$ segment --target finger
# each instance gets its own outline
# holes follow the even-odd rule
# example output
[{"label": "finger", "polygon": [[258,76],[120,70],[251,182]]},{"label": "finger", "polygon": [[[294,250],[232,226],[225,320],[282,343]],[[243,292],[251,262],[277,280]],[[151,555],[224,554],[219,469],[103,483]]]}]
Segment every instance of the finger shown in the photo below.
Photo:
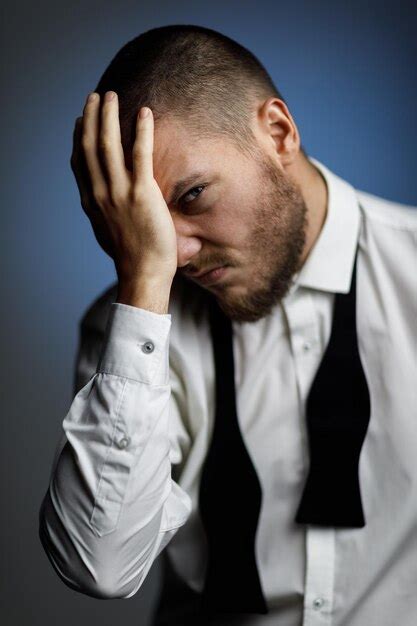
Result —
[{"label": "finger", "polygon": [[[112,91],[106,93],[101,111],[101,128],[99,145],[101,153],[101,159],[106,171],[108,184],[111,198],[116,201],[118,197],[126,197],[129,187],[129,178],[126,170],[123,150],[121,142],[121,137],[119,117],[119,106],[117,94]],[[106,98],[110,93],[111,99]]]},{"label": "finger", "polygon": [[[133,186],[137,187],[150,181],[153,177],[153,155],[154,133],[154,121],[152,111],[147,107],[142,107],[137,117],[136,128],[136,136],[132,152],[133,164]],[[149,112],[146,116],[142,117],[144,110]]]},{"label": "finger", "polygon": [[73,133],[73,148],[70,162],[77,184],[80,195],[81,203],[83,208],[86,212],[93,209],[92,196],[92,190],[84,155],[81,146],[81,138],[83,122],[83,117],[77,117]]},{"label": "finger", "polygon": [[73,150],[71,158],[71,165],[76,179],[80,194],[81,203],[85,213],[90,221],[97,241],[102,248],[110,257],[114,258],[114,245],[108,230],[107,222],[104,217],[103,213],[92,197],[91,184],[88,174],[84,155],[81,146],[81,137],[83,122],[83,117],[77,117],[73,133]]},{"label": "finger", "polygon": [[100,96],[96,92],[92,100],[88,99],[84,107],[83,120],[82,145],[91,182],[93,195],[98,204],[104,209],[108,197],[107,184],[98,155],[99,146],[98,145],[98,140],[100,129]]}]

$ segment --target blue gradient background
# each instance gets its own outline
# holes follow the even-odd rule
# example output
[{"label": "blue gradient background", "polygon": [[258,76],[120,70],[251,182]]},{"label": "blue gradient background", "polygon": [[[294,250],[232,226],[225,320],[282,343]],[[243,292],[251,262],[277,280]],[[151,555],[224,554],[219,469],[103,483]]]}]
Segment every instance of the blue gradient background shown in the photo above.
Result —
[{"label": "blue gradient background", "polygon": [[89,303],[116,278],[113,263],[99,248],[79,202],[78,192],[69,163],[75,117],[81,114],[85,98],[115,53],[125,42],[151,27],[175,23],[193,23],[217,29],[251,49],[262,61],[286,99],[300,131],[306,152],[317,158],[356,187],[399,202],[417,204],[416,154],[416,12],[411,3],[397,2],[293,2],[143,2],[102,0],[91,2],[3,2],[2,65],[2,235],[3,305],[1,310],[2,356],[2,453],[3,513],[1,517],[3,621],[5,625],[83,624],[113,625],[115,620],[139,626],[147,624],[159,583],[157,563],[139,593],[128,602],[94,600],[68,589],[54,573],[38,541],[38,510],[48,482],[53,452],[72,399],[72,381],[79,320]]}]

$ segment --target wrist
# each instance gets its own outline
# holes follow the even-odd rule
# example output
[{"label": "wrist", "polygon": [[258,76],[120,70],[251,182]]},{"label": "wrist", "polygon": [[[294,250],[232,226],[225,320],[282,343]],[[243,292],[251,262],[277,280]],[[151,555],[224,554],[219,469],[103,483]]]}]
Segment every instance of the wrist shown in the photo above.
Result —
[{"label": "wrist", "polygon": [[169,300],[172,281],[168,281],[159,279],[146,279],[141,277],[140,279],[136,280],[123,281],[118,284],[117,302],[149,310],[157,313],[164,314],[168,313]]}]

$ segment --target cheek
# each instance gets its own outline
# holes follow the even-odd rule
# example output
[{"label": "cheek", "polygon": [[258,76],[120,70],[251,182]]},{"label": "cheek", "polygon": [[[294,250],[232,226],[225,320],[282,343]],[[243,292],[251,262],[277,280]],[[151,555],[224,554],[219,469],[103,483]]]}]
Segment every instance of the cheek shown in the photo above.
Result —
[{"label": "cheek", "polygon": [[211,212],[206,224],[208,231],[217,242],[225,247],[238,248],[245,246],[253,229],[253,214],[247,204],[247,199],[234,198],[233,202],[227,202],[217,203]]}]

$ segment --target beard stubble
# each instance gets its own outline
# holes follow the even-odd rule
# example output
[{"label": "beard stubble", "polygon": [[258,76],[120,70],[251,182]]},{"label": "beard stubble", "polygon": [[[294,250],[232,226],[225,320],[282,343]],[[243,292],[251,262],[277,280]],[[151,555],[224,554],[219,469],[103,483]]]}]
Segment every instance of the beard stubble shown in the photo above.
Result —
[{"label": "beard stubble", "polygon": [[254,212],[255,224],[250,233],[247,245],[249,264],[251,273],[246,284],[244,293],[234,294],[227,284],[219,284],[216,289],[216,296],[219,306],[230,319],[237,322],[254,322],[270,314],[272,308],[284,298],[292,285],[294,275],[299,271],[306,240],[307,223],[307,208],[298,185],[277,169],[276,165],[267,157],[258,158],[260,176],[259,195],[261,200]]}]

